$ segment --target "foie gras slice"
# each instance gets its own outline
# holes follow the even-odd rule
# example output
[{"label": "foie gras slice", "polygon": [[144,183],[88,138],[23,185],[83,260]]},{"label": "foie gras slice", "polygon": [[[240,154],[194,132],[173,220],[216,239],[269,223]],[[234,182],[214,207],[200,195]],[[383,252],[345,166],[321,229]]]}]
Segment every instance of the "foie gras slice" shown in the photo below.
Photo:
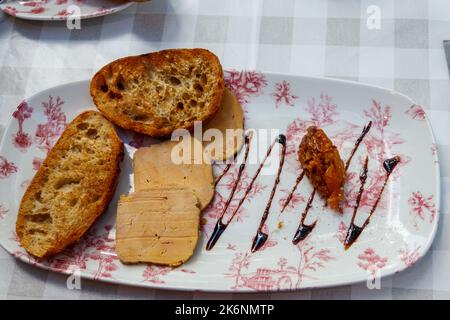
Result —
[{"label": "foie gras slice", "polygon": [[[182,163],[174,162],[172,158],[172,149],[181,148],[178,141],[169,141],[171,140],[141,148],[136,151],[133,158],[135,191],[139,192],[151,188],[155,188],[164,187],[170,185],[176,185],[192,189],[200,204],[200,210],[206,208],[212,199],[214,194],[214,184],[212,168],[211,164],[200,159],[200,161],[195,161],[195,152],[191,152],[191,161],[185,161],[191,163]],[[192,142],[192,147],[196,143],[200,144],[200,152],[201,150],[201,144],[198,140],[188,137]]]},{"label": "foie gras slice", "polygon": [[219,110],[213,118],[203,126],[204,139],[205,138],[209,129],[217,129],[221,136],[212,138],[208,137],[208,139],[213,141],[204,141],[203,145],[205,149],[205,153],[209,156],[210,160],[227,160],[234,156],[242,147],[244,143],[244,115],[242,107],[233,93],[229,89],[225,88],[222,99],[222,102]]},{"label": "foie gras slice", "polygon": [[199,236],[199,226],[200,212],[197,199],[192,190],[186,188],[174,187],[172,188],[152,188],[144,191],[140,191],[127,196],[121,196],[118,205],[116,227],[116,251],[120,260],[125,263],[135,263],[142,262],[173,266],[177,266],[185,262],[193,255]]}]

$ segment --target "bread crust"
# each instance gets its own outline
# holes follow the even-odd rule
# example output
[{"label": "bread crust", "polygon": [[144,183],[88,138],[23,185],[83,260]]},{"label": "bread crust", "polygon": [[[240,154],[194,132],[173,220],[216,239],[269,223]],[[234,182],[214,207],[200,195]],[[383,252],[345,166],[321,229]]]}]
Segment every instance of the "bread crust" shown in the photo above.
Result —
[{"label": "bread crust", "polygon": [[[16,223],[16,232],[20,239],[20,244],[31,254],[40,258],[46,257],[61,252],[69,245],[79,240],[95,221],[107,208],[115,192],[120,171],[120,163],[123,158],[123,144],[116,132],[113,125],[106,120],[100,113],[93,111],[86,111],[76,117],[68,126],[52,149],[33,178],[22,199]],[[82,189],[81,193],[70,195],[79,198],[81,208],[84,212],[80,215],[78,225],[70,226],[57,223],[60,213],[50,212],[55,228],[60,228],[48,242],[40,246],[36,245],[35,238],[26,229],[28,217],[32,214],[33,202],[49,181],[49,177],[53,170],[59,166],[63,158],[74,144],[73,137],[80,131],[76,126],[93,117],[102,117],[98,118],[106,128],[111,146],[110,154],[106,156],[106,165],[102,167],[106,171],[103,180],[99,181],[96,176],[91,174],[100,168],[95,167],[87,168],[90,164],[82,164],[77,168],[72,168],[84,174],[80,182]],[[98,199],[92,199],[92,195],[100,195]]]},{"label": "bread crust", "polygon": [[[194,125],[194,121],[199,121],[206,122],[212,118],[220,108],[224,87],[223,71],[219,60],[216,55],[205,49],[200,49],[171,49],[135,56],[124,57],[114,61],[105,66],[97,72],[91,80],[90,93],[96,106],[104,115],[109,120],[120,127],[154,137],[168,137],[176,129],[186,129],[192,132]],[[117,89],[115,85],[120,78],[127,82],[134,78],[144,75],[147,77],[150,72],[169,69],[176,73],[188,64],[194,66],[198,65],[198,59],[204,61],[211,67],[212,71],[209,75],[214,83],[213,86],[212,96],[206,106],[205,105],[203,114],[196,114],[193,119],[188,119],[184,124],[171,123],[164,118],[156,118],[154,123],[147,123],[142,121],[138,121],[129,116],[119,112],[116,107],[120,105],[134,116],[136,111],[135,106],[123,100],[123,91]],[[116,103],[105,103],[104,100],[110,98],[120,100]],[[144,100],[144,97],[132,97],[136,100]],[[109,91],[102,90],[105,82]],[[151,81],[147,79],[144,81]]]}]

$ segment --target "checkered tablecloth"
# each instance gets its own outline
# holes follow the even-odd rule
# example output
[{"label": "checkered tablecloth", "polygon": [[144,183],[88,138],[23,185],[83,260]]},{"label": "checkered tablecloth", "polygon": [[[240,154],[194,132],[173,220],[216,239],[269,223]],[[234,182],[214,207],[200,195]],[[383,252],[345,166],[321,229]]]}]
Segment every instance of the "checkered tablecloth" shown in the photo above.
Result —
[{"label": "checkered tablecloth", "polygon": [[[441,168],[442,193],[439,228],[434,244],[426,256],[411,269],[382,280],[380,290],[368,290],[364,284],[285,293],[243,294],[220,294],[179,292],[129,287],[82,280],[82,290],[67,290],[65,276],[47,272],[18,262],[0,248],[0,298],[68,298],[72,299],[101,298],[141,298],[150,299],[173,298],[216,298],[321,299],[326,298],[367,299],[450,299],[450,82],[442,41],[450,38],[450,0],[187,0],[153,0],[152,2],[133,6],[117,14],[83,21],[81,30],[69,31],[62,22],[34,22],[11,18],[0,13],[0,125],[5,125],[14,109],[22,99],[42,90],[59,84],[90,78],[99,67],[116,58],[174,47],[205,47],[218,54],[225,68],[248,69],[282,73],[343,78],[384,86],[405,93],[426,108],[436,136]],[[381,29],[367,29],[368,12],[375,8],[369,6],[378,6],[381,14]]]}]

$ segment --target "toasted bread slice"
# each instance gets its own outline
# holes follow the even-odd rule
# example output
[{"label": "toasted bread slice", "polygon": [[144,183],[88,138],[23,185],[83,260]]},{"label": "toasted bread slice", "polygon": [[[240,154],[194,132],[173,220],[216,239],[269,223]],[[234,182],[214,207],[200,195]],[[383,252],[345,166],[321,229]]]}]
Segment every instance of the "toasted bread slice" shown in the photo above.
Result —
[{"label": "toasted bread slice", "polygon": [[212,165],[208,162],[203,161],[196,156],[194,148],[194,144],[196,144],[201,153],[201,142],[190,136],[185,136],[186,142],[191,141],[190,146],[193,149],[190,155],[186,155],[187,159],[183,163],[175,157],[184,152],[184,139],[182,142],[172,141],[167,141],[138,149],[135,153],[133,158],[135,191],[139,192],[151,188],[165,187],[169,185],[176,185],[192,189],[198,199],[202,210],[207,207],[214,195],[214,182],[212,169]]},{"label": "toasted bread slice", "polygon": [[[240,104],[234,95],[229,89],[225,88],[220,109],[214,117],[207,124],[203,126],[203,132],[205,141],[203,141],[203,146],[205,149],[205,154],[209,157],[211,161],[220,161],[229,159],[235,155],[240,150],[244,143],[244,121],[243,110]],[[216,132],[211,131],[211,137],[207,137],[209,129],[216,129]]]},{"label": "toasted bread slice", "polygon": [[97,72],[91,81],[90,92],[96,106],[110,121],[126,129],[131,130],[154,137],[161,137],[168,136],[176,129],[193,129],[194,121],[206,121],[214,116],[219,109],[224,87],[223,71],[217,56],[205,49],[173,49],[141,55],[123,58],[110,63]]},{"label": "toasted bread slice", "polygon": [[60,252],[69,245],[77,241],[89,228],[101,213],[105,211],[115,191],[118,177],[120,170],[119,166],[123,156],[123,146],[112,124],[99,113],[94,111],[88,111],[79,115],[69,124],[56,144],[52,149],[31,182],[22,199],[16,224],[16,231],[22,245],[28,252],[37,257],[44,257]]},{"label": "toasted bread slice", "polygon": [[147,190],[134,193],[128,196],[121,196],[118,206],[116,228],[116,251],[120,260],[125,263],[132,263],[145,262],[173,266],[177,266],[185,262],[192,256],[199,238],[199,224],[200,212],[197,200],[192,190],[188,188],[174,186],[163,188],[151,188]]}]

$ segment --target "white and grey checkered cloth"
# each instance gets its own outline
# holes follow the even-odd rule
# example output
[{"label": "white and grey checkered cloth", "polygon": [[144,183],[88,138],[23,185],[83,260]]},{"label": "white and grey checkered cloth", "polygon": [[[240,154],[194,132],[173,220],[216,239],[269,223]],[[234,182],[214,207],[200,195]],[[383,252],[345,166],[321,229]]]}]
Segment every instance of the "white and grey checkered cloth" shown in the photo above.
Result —
[{"label": "white and grey checkered cloth", "polygon": [[[143,298],[147,299],[178,298],[188,299],[213,298],[323,299],[328,298],[353,299],[450,299],[450,81],[443,48],[443,40],[450,39],[450,0],[197,0],[153,0],[152,2],[133,6],[117,14],[83,21],[81,30],[68,30],[63,22],[34,22],[17,19],[0,14],[0,124],[5,125],[19,101],[39,91],[63,83],[90,78],[96,69],[116,58],[174,47],[205,47],[217,53],[225,68],[248,69],[282,73],[343,78],[384,86],[405,93],[426,108],[436,136],[441,167],[442,191],[440,226],[433,246],[426,256],[412,268],[381,281],[381,290],[368,290],[364,284],[285,293],[239,294],[222,294],[179,292],[128,287],[83,280],[81,290],[67,290],[65,276],[45,271],[17,262],[0,248],[0,298],[63,298],[78,299],[101,298]],[[367,26],[368,11],[373,4],[381,9],[381,29],[370,30]]]}]

